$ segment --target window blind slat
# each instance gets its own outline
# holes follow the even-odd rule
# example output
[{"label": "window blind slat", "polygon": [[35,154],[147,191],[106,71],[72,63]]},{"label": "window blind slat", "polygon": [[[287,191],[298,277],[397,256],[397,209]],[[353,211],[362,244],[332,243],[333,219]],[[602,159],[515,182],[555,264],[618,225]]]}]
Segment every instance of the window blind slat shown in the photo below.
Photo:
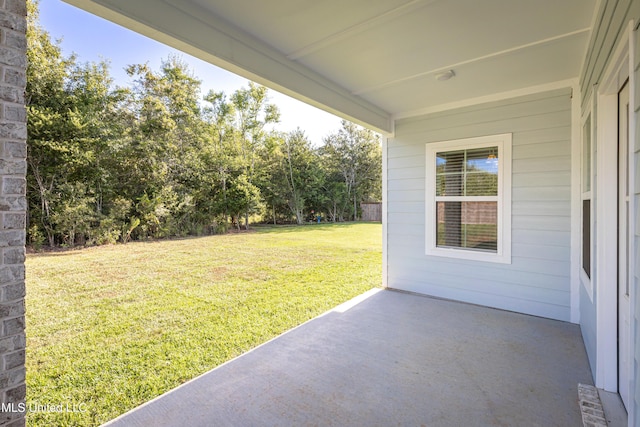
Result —
[{"label": "window blind slat", "polygon": [[450,202],[436,202],[437,215],[437,247],[452,247],[491,251],[495,252],[497,248],[497,202],[460,202],[454,201]]},{"label": "window blind slat", "polygon": [[436,153],[436,196],[498,196],[498,147],[484,147],[476,149]]}]

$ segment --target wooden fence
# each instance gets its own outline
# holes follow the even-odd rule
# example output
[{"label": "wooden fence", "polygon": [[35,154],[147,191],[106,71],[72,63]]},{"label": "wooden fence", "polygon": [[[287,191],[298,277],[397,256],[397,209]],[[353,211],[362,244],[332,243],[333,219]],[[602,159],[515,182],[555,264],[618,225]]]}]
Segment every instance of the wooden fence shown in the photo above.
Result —
[{"label": "wooden fence", "polygon": [[372,203],[361,203],[361,208],[362,212],[361,221],[382,222],[382,203],[378,202]]}]

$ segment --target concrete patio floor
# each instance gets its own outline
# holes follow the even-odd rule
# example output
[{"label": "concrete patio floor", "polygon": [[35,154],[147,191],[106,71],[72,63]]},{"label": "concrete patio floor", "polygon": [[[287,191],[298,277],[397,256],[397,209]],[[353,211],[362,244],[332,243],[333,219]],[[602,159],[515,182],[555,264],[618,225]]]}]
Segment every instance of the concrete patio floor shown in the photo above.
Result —
[{"label": "concrete patio floor", "polygon": [[578,325],[471,305],[386,290],[368,293],[368,297],[352,307],[343,306],[310,321],[110,422],[108,426],[331,426],[389,426],[393,425],[430,426],[581,426],[582,422],[577,400],[577,383],[593,384]]}]

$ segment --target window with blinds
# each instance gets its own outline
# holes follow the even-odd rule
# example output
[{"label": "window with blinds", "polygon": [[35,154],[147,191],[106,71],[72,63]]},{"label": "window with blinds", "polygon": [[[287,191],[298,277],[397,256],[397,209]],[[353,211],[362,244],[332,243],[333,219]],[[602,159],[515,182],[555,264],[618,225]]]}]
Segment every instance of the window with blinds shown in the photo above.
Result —
[{"label": "window with blinds", "polygon": [[436,188],[437,246],[496,252],[497,248],[498,165],[499,161],[497,146],[474,149],[436,153]]},{"label": "window with blinds", "polygon": [[[510,237],[510,187],[510,156],[511,134],[427,144],[427,254],[506,262],[510,262],[510,243],[505,239]],[[505,184],[507,173],[507,169],[509,182]]]}]

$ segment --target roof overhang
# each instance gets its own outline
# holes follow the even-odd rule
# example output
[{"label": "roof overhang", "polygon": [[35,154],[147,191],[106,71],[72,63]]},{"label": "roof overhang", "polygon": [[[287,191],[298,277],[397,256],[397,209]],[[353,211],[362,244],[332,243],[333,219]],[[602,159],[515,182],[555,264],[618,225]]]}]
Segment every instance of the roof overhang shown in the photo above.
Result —
[{"label": "roof overhang", "polygon": [[[382,0],[338,0],[314,1],[284,0],[263,2],[251,0],[64,0],[74,5],[261,84],[384,134],[392,134],[395,120],[450,108],[470,102],[486,100],[497,94],[506,95],[570,85],[579,75],[593,23],[596,0]],[[453,77],[445,81],[436,77],[453,69]]]}]

